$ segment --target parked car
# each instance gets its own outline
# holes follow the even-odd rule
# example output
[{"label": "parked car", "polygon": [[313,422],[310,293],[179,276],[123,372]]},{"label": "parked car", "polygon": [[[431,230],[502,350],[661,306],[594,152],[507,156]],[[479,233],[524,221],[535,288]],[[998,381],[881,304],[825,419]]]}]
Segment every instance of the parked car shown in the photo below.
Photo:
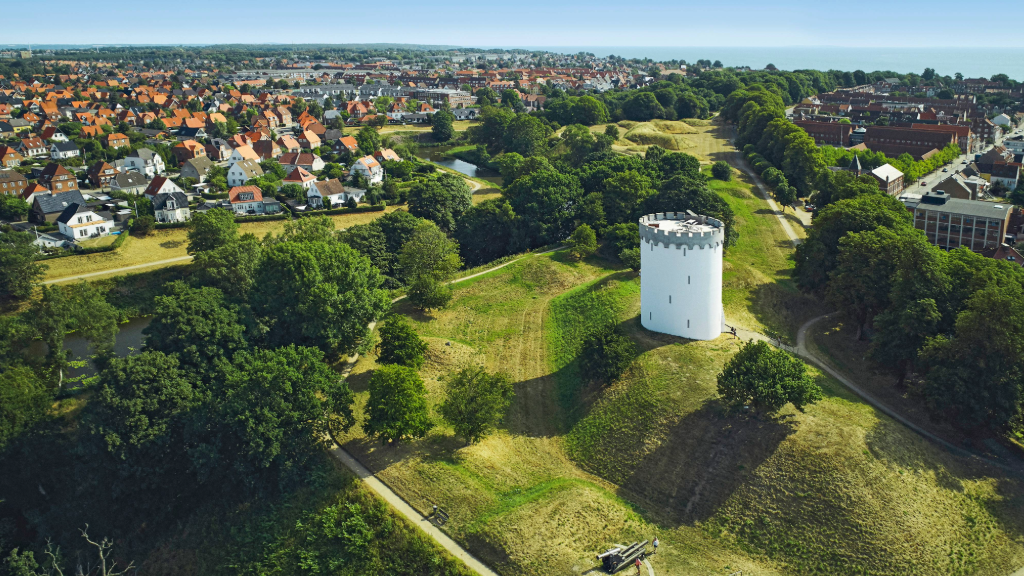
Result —
[{"label": "parked car", "polygon": [[948,172],[948,168],[944,168],[943,167],[942,172],[946,173],[944,172]]}]

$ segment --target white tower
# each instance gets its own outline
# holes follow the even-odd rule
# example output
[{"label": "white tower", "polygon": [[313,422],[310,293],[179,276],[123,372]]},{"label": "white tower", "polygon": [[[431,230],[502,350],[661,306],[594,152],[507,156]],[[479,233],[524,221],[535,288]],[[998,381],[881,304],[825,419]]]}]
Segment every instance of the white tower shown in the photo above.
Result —
[{"label": "white tower", "polygon": [[669,212],[646,215],[639,220],[641,244],[641,325],[650,330],[697,340],[715,339],[725,328],[722,291],[723,251],[726,226],[719,220],[690,212]]}]

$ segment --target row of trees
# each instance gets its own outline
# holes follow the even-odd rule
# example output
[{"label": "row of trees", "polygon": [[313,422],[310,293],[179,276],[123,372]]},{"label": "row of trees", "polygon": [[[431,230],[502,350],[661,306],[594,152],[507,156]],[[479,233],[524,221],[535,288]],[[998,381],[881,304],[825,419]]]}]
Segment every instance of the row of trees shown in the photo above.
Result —
[{"label": "row of trees", "polygon": [[915,229],[902,202],[876,191],[866,191],[851,198],[836,200],[818,212],[806,241],[796,249],[796,276],[800,288],[824,298],[858,325],[858,337],[872,334],[868,357],[878,368],[895,375],[899,387],[911,386],[921,394],[934,415],[946,417],[966,429],[1000,432],[1024,428],[1024,343],[1020,302],[1024,292],[1024,271],[1012,263],[990,259],[962,248],[946,252],[928,242],[923,232]]}]

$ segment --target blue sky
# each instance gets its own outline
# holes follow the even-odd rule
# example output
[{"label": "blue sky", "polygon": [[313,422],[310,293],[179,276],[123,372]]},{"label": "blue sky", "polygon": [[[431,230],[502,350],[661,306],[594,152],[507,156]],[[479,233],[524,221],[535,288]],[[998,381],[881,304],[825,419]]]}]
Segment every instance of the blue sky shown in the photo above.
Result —
[{"label": "blue sky", "polygon": [[371,42],[445,44],[480,47],[503,46],[765,46],[974,47],[1024,46],[1024,33],[999,34],[983,29],[994,25],[993,15],[1003,13],[1010,27],[1021,3],[1002,0],[988,1],[982,14],[966,3],[943,0],[776,1],[736,0],[715,1],[623,0],[486,2],[463,0],[443,2],[415,2],[399,0],[371,4],[320,0],[298,2],[247,0],[240,2],[148,2],[84,3],[79,0],[39,0],[32,2],[0,1],[0,10],[6,23],[0,43],[136,44],[306,42],[327,43],[362,43]]}]

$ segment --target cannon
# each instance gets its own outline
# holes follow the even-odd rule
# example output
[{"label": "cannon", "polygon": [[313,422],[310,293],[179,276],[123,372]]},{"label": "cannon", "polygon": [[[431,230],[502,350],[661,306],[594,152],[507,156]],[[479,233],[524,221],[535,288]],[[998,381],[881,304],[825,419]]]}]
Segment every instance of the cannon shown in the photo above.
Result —
[{"label": "cannon", "polygon": [[644,557],[646,553],[647,540],[640,542],[635,542],[627,547],[616,546],[596,555],[596,558],[602,562],[603,569],[609,574],[613,574],[635,563],[636,559]]}]

